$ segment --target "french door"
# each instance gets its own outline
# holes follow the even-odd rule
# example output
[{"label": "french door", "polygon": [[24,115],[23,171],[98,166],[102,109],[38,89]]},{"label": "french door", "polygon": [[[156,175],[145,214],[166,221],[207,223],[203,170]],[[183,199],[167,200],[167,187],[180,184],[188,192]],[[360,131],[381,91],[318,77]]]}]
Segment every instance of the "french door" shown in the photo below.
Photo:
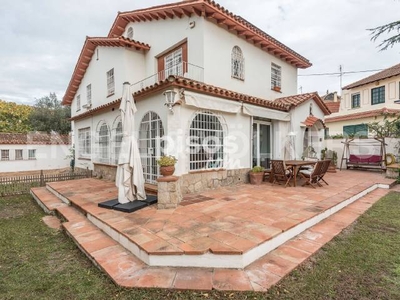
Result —
[{"label": "french door", "polygon": [[157,183],[157,179],[160,175],[159,172],[159,168],[157,164],[157,159],[163,154],[162,143],[161,139],[164,135],[164,131],[162,122],[158,114],[154,112],[150,111],[144,116],[140,125],[139,134],[139,150],[140,152],[144,178],[146,183],[155,184]]},{"label": "french door", "polygon": [[271,148],[272,150],[271,144],[272,146],[271,139],[271,123],[267,122],[259,121],[255,121],[253,124],[253,135],[252,156],[253,160],[252,162],[253,166],[261,166],[265,168],[270,168],[270,161],[272,157]]}]

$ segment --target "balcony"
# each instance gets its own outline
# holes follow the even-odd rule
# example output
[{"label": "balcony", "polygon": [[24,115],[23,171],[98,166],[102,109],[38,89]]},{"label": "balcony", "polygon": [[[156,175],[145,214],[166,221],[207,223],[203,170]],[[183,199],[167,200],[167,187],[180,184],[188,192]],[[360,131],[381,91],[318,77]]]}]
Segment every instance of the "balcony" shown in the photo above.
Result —
[{"label": "balcony", "polygon": [[160,81],[163,81],[171,75],[181,76],[190,79],[202,82],[204,81],[204,68],[185,62],[181,62],[181,63],[173,65],[166,69],[150,76],[136,83],[132,84],[131,88],[131,92],[134,93],[142,89],[150,86]]}]

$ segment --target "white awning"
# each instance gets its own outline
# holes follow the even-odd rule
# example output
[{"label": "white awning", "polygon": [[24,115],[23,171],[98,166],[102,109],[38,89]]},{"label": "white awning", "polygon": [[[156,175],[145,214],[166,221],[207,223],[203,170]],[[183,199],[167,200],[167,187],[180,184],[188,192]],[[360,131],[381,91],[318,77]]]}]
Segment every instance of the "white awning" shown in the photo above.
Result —
[{"label": "white awning", "polygon": [[204,95],[185,91],[185,101],[186,105],[193,106],[198,108],[212,110],[225,112],[230,113],[236,113],[240,112],[242,105],[239,101],[235,101],[209,96]]},{"label": "white awning", "polygon": [[290,115],[289,113],[271,109],[266,108],[249,104],[247,104],[243,103],[243,113],[251,116],[258,117],[275,120],[286,121],[290,121]]}]

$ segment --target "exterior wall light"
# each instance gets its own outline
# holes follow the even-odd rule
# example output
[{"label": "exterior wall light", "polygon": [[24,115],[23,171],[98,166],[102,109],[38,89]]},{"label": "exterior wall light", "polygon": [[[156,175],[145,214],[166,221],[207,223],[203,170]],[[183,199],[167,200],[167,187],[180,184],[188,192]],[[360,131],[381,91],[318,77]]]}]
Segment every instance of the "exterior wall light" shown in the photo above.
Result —
[{"label": "exterior wall light", "polygon": [[176,92],[172,90],[166,90],[163,94],[165,97],[165,102],[166,100],[165,106],[169,109],[172,114],[173,112],[173,106],[175,102],[175,98]]}]

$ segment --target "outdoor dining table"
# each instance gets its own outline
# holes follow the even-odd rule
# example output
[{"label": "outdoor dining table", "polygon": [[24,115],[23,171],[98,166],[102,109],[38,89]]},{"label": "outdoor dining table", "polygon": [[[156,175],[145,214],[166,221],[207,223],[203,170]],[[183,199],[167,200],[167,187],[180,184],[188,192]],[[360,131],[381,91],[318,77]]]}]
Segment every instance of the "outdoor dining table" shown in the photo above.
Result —
[{"label": "outdoor dining table", "polygon": [[291,167],[293,172],[294,182],[294,187],[296,187],[297,179],[297,175],[300,168],[300,167],[305,166],[311,166],[315,165],[316,161],[297,160],[286,160],[285,163],[286,167]]}]

